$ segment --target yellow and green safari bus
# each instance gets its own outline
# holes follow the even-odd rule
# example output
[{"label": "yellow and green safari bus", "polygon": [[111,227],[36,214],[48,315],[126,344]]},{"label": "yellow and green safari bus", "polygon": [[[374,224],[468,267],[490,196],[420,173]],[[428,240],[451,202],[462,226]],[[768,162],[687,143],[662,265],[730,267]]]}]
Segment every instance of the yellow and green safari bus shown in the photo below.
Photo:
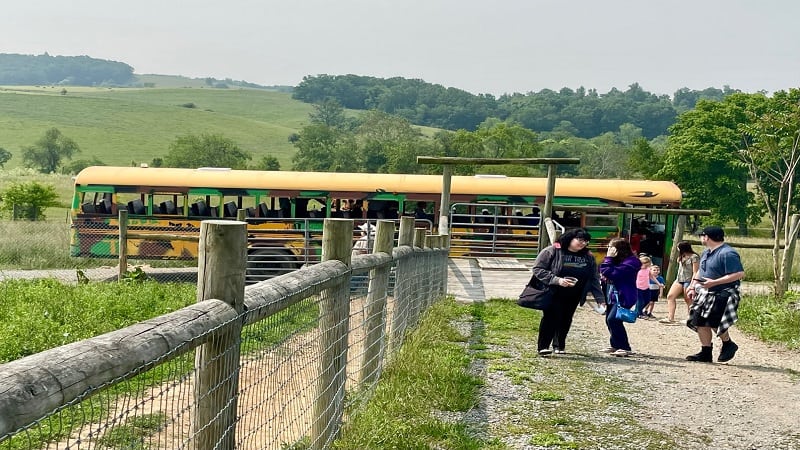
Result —
[{"label": "yellow and green safari bus", "polygon": [[[225,168],[168,168],[95,166],[86,168],[75,177],[71,214],[71,256],[115,259],[119,254],[119,210],[128,210],[127,228],[133,237],[126,242],[129,259],[196,260],[198,253],[197,240],[179,238],[199,235],[200,221],[211,218],[235,220],[241,214],[248,225],[248,282],[258,281],[319,261],[322,220],[329,217],[351,218],[355,221],[354,238],[360,224],[384,219],[397,220],[402,216],[415,216],[418,226],[436,230],[443,177],[434,175],[233,170]],[[513,257],[524,260],[534,259],[538,247],[539,212],[545,197],[547,179],[480,175],[452,177],[449,210],[452,257]],[[674,221],[672,215],[659,213],[659,209],[680,207],[681,192],[674,183],[662,181],[560,178],[556,183],[553,221],[561,230],[582,225],[593,235],[592,246],[600,250],[611,237],[624,236],[658,260],[668,252]],[[602,211],[603,207],[638,207],[636,214]]]}]

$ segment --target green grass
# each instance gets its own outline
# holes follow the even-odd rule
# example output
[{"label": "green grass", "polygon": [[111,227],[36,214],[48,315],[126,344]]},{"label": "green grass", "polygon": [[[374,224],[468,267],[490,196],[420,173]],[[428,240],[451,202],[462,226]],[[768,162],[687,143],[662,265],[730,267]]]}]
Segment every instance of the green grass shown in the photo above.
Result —
[{"label": "green grass", "polygon": [[0,282],[0,362],[5,362],[61,345],[77,341],[122,328],[132,324],[176,310],[195,302],[197,288],[190,284],[161,284],[153,282],[133,283],[93,283],[73,286],[65,285],[53,279],[35,281],[13,280]]},{"label": "green grass", "polygon": [[[170,144],[178,135],[208,133],[219,133],[231,139],[253,155],[253,163],[268,155],[276,156],[284,168],[289,168],[294,148],[287,138],[308,122],[308,114],[314,109],[311,105],[292,99],[289,93],[250,89],[176,88],[153,89],[121,88],[88,88],[66,87],[67,94],[61,96],[59,87],[0,87],[0,127],[3,131],[1,146],[15,155],[6,167],[16,167],[22,164],[22,148],[33,144],[48,128],[56,127],[66,136],[76,141],[82,150],[72,159],[91,159],[95,157],[110,165],[130,165],[132,161],[149,163],[153,158],[166,156]],[[181,106],[193,103],[193,109]]]},{"label": "green grass", "polygon": [[149,414],[132,417],[126,420],[125,423],[114,427],[96,440],[97,448],[104,449],[127,449],[134,450],[151,448],[147,443],[147,438],[161,430],[166,424],[167,416],[161,412],[157,414]]},{"label": "green grass", "polygon": [[385,370],[371,400],[348,420],[340,438],[332,447],[342,449],[366,449],[389,448],[418,449],[440,448],[475,449],[500,448],[496,444],[477,437],[466,425],[440,419],[435,412],[465,412],[476,405],[478,389],[483,382],[480,378],[469,373],[470,358],[464,348],[464,338],[455,331],[450,324],[450,319],[466,312],[451,300],[434,305],[418,329],[411,333],[394,361]]},{"label": "green grass", "polygon": [[737,325],[741,330],[768,342],[776,342],[795,349],[800,348],[800,310],[798,306],[800,294],[790,291],[783,300],[778,300],[771,296],[746,296],[741,300],[738,312],[740,317]]}]

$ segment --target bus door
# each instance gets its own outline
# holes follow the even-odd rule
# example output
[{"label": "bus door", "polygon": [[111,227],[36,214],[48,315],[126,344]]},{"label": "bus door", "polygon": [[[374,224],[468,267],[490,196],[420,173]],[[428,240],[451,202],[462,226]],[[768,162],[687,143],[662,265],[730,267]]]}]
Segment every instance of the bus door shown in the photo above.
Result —
[{"label": "bus door", "polygon": [[621,236],[628,239],[635,254],[644,254],[651,257],[654,265],[659,265],[664,272],[665,258],[668,258],[667,231],[672,229],[670,218],[667,214],[659,214],[655,208],[652,213],[643,214],[639,213],[633,214],[629,213],[621,214],[621,224],[623,228]]}]

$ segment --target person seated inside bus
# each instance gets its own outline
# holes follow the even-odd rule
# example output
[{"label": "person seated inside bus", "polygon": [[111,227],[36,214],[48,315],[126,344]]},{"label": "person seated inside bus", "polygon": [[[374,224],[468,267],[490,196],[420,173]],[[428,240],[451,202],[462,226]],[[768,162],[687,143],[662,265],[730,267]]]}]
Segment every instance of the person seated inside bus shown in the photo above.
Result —
[{"label": "person seated inside bus", "polygon": [[530,213],[525,216],[526,218],[524,225],[531,227],[535,227],[539,226],[541,212],[538,206],[534,205]]},{"label": "person seated inside bus", "polygon": [[363,200],[355,200],[350,206],[350,218],[358,219],[363,218]]},{"label": "person seated inside bus", "polygon": [[399,209],[398,202],[388,202],[388,206],[385,212],[385,219],[394,220],[399,219]]},{"label": "person seated inside bus", "polygon": [[427,202],[423,201],[419,201],[421,202],[417,202],[417,205],[414,211],[414,215],[415,219],[420,220],[429,220],[433,223],[433,214],[430,214],[426,211],[427,207]]},{"label": "person seated inside bus", "polygon": [[385,219],[386,202],[381,200],[369,200],[367,206],[367,219]]}]

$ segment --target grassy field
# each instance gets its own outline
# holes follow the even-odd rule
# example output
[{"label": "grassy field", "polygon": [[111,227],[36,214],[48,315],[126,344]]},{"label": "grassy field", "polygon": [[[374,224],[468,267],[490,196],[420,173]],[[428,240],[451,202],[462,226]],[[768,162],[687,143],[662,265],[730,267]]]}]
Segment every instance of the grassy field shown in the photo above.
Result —
[{"label": "grassy field", "polygon": [[73,159],[91,159],[95,157],[109,165],[129,165],[133,162],[148,163],[154,158],[166,156],[169,145],[178,135],[208,133],[219,133],[231,139],[253,154],[253,162],[267,155],[275,156],[284,168],[289,168],[294,149],[288,139],[289,135],[298,131],[307,121],[313,106],[292,99],[289,93],[250,89],[177,88],[108,88],[66,87],[66,94],[62,95],[60,87],[15,87],[0,87],[0,146],[15,155],[5,166],[10,168],[21,166],[22,147],[32,145],[48,128],[56,127],[66,136],[75,140],[82,150]]}]

